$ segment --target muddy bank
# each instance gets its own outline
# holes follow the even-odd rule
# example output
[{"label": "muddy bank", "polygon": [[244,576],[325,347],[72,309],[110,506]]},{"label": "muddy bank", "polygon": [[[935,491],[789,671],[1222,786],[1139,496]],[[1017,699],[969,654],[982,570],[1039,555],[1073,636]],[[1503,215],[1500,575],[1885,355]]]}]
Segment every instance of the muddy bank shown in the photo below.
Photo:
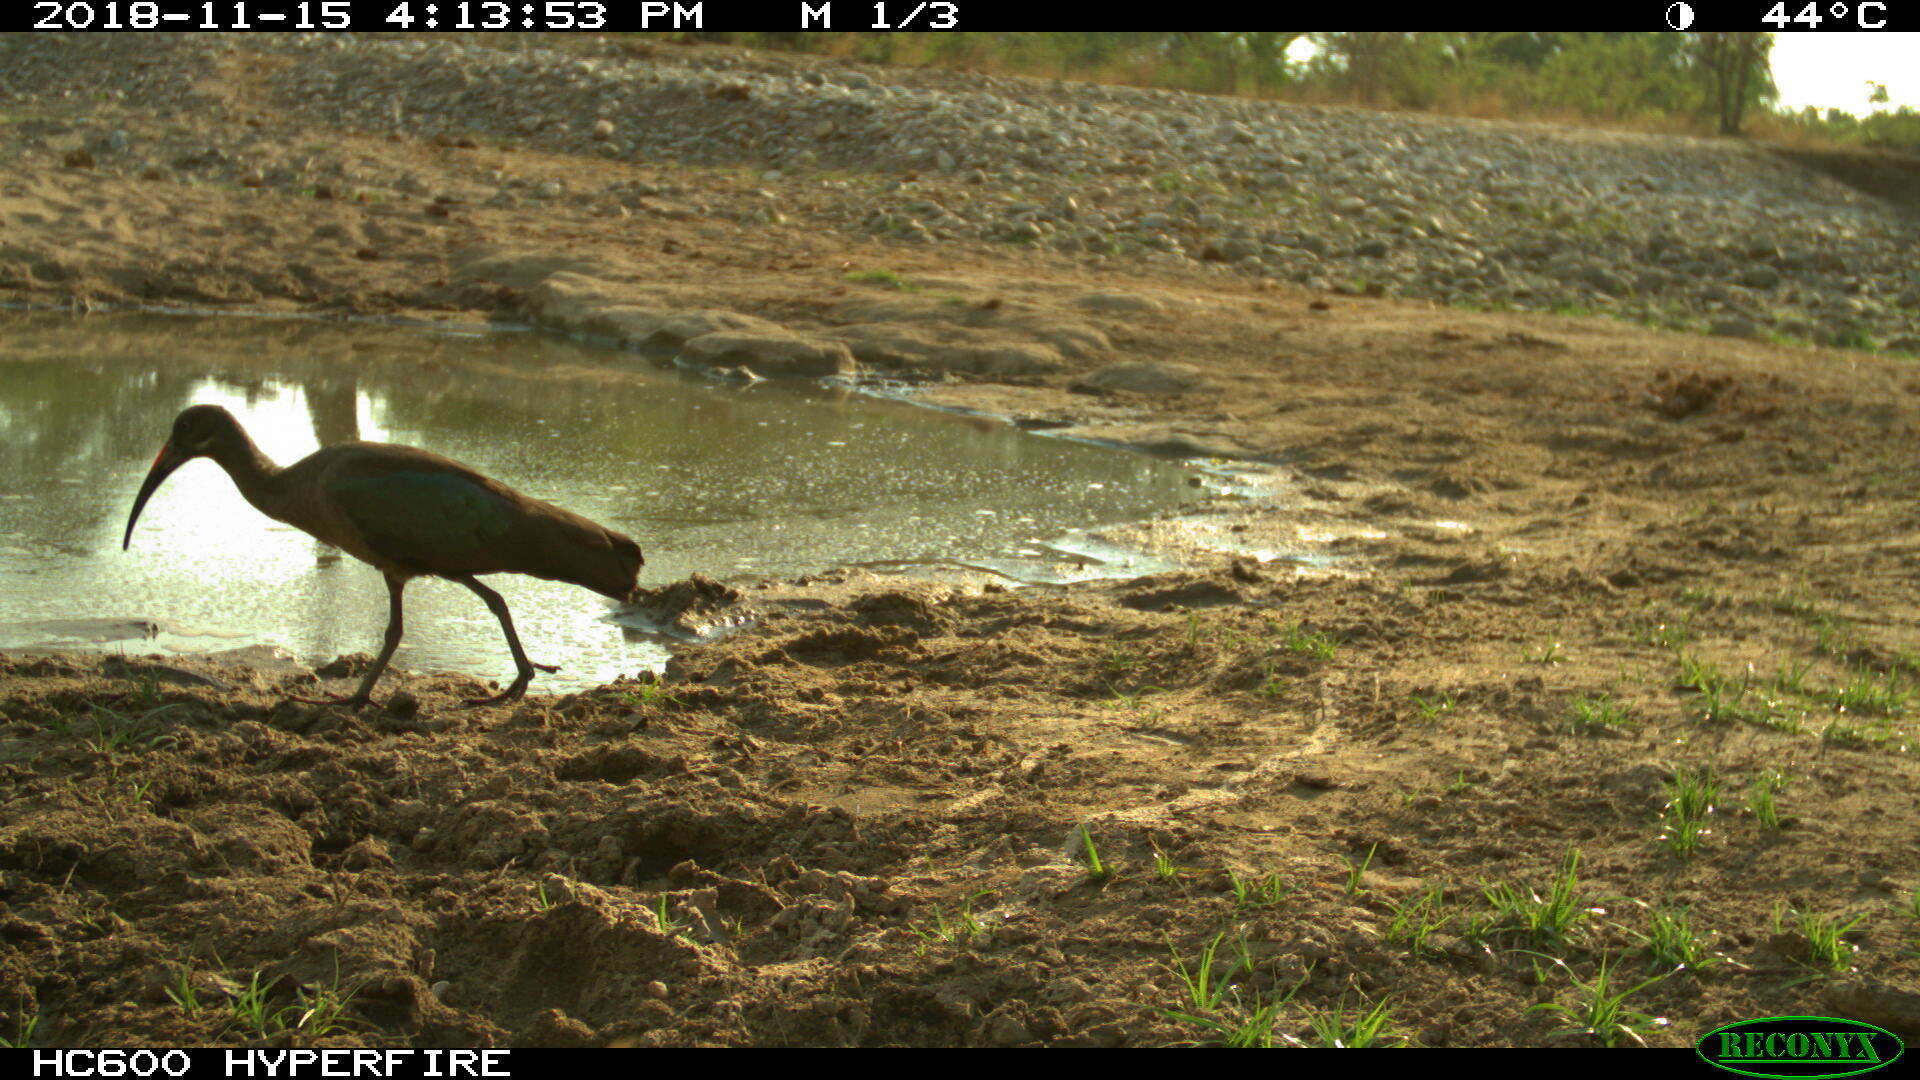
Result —
[{"label": "muddy bank", "polygon": [[[1635,1006],[1672,1022],[1639,1035],[1669,1045],[1732,1018],[1825,1009],[1912,1033],[1913,920],[1899,912],[1916,878],[1912,757],[1864,729],[1849,738],[1742,715],[1701,716],[1699,695],[1674,691],[1674,654],[1645,635],[1683,632],[1702,656],[1751,649],[1778,618],[1768,606],[1714,597],[1627,632],[1606,615],[1605,588],[1526,569],[1453,574],[1432,586],[1297,577],[1239,567],[1072,588],[954,588],[839,573],[811,586],[746,590],[757,631],[682,654],[665,677],[501,708],[461,709],[470,680],[403,678],[382,689],[385,706],[359,713],[286,701],[313,678],[203,661],[149,662],[53,657],[0,659],[7,782],[0,810],[0,996],[42,1044],[881,1045],[1147,1045],[1212,1040],[1283,998],[1262,1039],[1313,1044],[1384,1002],[1387,1038],[1440,1046],[1594,1042],[1530,1005],[1571,996],[1602,959],[1662,981],[1633,995]],[[1711,767],[1725,791],[1685,855],[1664,838],[1672,777]],[[1546,891],[1572,851],[1577,909],[1550,930],[1531,923],[1512,898]],[[1690,914],[1686,967],[1648,945],[1655,915]],[[1186,978],[1217,940],[1213,963],[1232,994],[1198,1009]],[[1837,959],[1814,952],[1806,929],[1856,916]],[[1783,778],[1772,820],[1746,802],[1771,775]],[[1580,701],[1617,701],[1618,723],[1592,722]],[[1828,666],[1808,644],[1811,696]],[[364,656],[323,673],[350,680]]]}]

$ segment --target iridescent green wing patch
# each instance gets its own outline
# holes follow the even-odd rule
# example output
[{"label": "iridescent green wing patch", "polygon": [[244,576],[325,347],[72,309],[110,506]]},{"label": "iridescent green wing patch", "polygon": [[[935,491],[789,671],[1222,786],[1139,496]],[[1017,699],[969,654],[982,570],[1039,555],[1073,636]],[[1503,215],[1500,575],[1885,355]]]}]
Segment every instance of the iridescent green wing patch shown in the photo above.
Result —
[{"label": "iridescent green wing patch", "polygon": [[515,518],[511,502],[469,478],[450,473],[395,471],[377,475],[334,476],[327,484],[327,490],[376,554],[424,568],[468,561],[487,553],[490,545],[506,533]]}]

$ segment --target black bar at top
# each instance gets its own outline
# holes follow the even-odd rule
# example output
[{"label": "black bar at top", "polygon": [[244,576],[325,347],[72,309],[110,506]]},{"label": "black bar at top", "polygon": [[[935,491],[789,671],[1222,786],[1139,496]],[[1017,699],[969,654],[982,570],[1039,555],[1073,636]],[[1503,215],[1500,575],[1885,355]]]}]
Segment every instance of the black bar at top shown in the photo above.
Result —
[{"label": "black bar at top", "polygon": [[[0,30],[84,33],[141,31],[472,32],[671,32],[692,35],[733,32],[899,32],[1171,29],[1189,16],[1222,15],[1231,10],[1170,4],[1033,3],[1014,0],[15,0],[0,16]],[[1911,27],[1916,0],[1757,0],[1731,3],[1720,0],[1604,0],[1594,4],[1565,4],[1533,9],[1529,21],[1570,20],[1563,30],[1618,31],[1889,32]],[[1510,7],[1445,5],[1412,14],[1446,22],[1435,30],[1511,29]],[[1382,17],[1406,18],[1406,8],[1379,8]],[[1343,13],[1368,18],[1369,7],[1355,4]]]}]

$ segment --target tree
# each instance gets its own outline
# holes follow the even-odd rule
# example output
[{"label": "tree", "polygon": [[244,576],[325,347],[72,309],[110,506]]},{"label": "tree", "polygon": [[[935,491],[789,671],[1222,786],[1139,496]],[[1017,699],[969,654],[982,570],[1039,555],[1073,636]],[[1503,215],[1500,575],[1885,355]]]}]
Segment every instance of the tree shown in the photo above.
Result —
[{"label": "tree", "polygon": [[1388,71],[1404,46],[1406,38],[1405,34],[1389,32],[1347,32],[1336,36],[1338,40],[1337,50],[1346,59],[1349,87],[1362,103],[1371,104],[1376,101],[1385,85]]},{"label": "tree", "polygon": [[1760,98],[1773,92],[1766,62],[1772,46],[1772,35],[1759,32],[1731,32],[1727,33],[1699,33],[1694,36],[1694,54],[1697,67],[1706,73],[1712,84],[1712,100],[1718,116],[1720,134],[1738,135],[1744,111]]}]

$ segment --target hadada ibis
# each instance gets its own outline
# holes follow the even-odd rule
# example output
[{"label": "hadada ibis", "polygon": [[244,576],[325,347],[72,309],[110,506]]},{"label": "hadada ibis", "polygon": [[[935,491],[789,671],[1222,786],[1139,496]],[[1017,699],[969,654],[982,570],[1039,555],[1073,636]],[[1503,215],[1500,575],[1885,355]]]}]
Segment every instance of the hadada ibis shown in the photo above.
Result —
[{"label": "hadada ibis", "polygon": [[517,669],[516,679],[501,693],[472,703],[489,704],[521,698],[537,669],[550,672],[557,668],[528,661],[502,596],[476,579],[481,574],[512,572],[576,584],[618,601],[630,601],[644,559],[635,540],[563,509],[525,495],[458,462],[411,446],[351,441],[324,447],[286,468],[275,465],[255,445],[229,411],[215,405],[195,405],[178,415],[132,506],[122,549],[129,545],[134,525],[151,495],[172,472],[195,457],[208,457],[225,469],[244,498],[259,511],[341,549],[382,571],[390,594],[389,620],[380,654],[354,694],[335,701],[364,706],[395,651],[403,633],[402,594],[409,579],[427,574],[459,583],[478,595],[500,622]]}]

